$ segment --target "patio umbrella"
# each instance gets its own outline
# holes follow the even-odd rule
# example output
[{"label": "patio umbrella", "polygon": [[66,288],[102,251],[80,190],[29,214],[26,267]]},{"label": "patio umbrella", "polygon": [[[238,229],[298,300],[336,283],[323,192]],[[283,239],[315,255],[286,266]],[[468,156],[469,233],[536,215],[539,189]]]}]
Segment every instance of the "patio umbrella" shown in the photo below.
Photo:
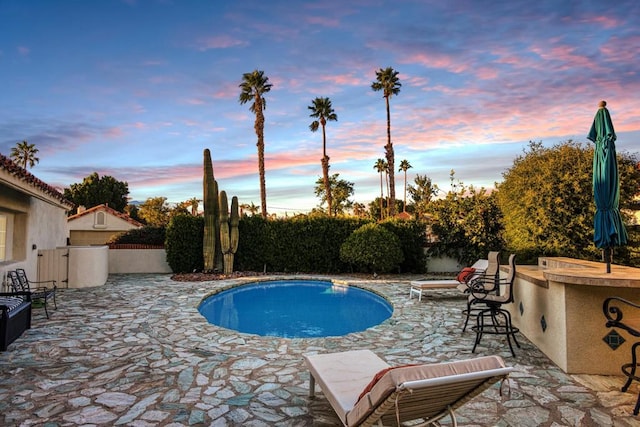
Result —
[{"label": "patio umbrella", "polygon": [[614,246],[621,246],[627,244],[627,234],[619,210],[619,199],[620,195],[618,171],[615,144],[616,136],[610,114],[606,107],[606,101],[601,101],[590,131],[587,138],[595,143],[593,162],[593,191],[596,208],[594,220],[594,244],[603,250],[603,257],[606,264],[606,272],[610,273],[612,255]]}]

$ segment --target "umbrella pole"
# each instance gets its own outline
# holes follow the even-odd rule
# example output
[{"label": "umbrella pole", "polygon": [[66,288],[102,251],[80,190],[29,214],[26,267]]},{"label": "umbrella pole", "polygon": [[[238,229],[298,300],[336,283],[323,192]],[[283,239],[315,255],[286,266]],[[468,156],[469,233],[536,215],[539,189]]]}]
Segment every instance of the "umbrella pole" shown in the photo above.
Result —
[{"label": "umbrella pole", "polygon": [[613,252],[611,247],[608,247],[603,249],[603,260],[606,264],[606,273],[611,273],[611,263]]}]

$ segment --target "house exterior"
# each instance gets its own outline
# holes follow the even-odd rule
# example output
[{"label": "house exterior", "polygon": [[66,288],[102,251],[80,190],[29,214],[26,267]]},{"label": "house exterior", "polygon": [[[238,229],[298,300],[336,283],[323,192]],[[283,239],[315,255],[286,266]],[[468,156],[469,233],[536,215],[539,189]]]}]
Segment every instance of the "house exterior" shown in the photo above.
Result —
[{"label": "house exterior", "polygon": [[0,154],[0,281],[4,284],[6,271],[24,267],[28,277],[37,277],[39,250],[54,249],[68,244],[69,232],[67,224],[67,212],[74,208],[74,204],[63,196],[58,190],[42,181],[4,155]]},{"label": "house exterior", "polygon": [[102,204],[88,209],[80,208],[78,213],[67,218],[70,235],[70,244],[75,246],[98,245],[103,245],[112,237],[127,231],[143,227],[143,224],[133,219],[127,215],[111,208],[106,204]]}]

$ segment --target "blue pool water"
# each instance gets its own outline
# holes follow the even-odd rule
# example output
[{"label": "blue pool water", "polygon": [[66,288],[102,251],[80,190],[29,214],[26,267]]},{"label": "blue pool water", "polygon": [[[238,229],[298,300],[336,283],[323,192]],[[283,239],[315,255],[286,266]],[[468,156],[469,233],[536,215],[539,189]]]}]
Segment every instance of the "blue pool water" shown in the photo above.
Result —
[{"label": "blue pool water", "polygon": [[393,308],[385,299],[371,292],[355,287],[336,285],[327,281],[301,280],[283,280],[262,282],[235,287],[213,295],[203,300],[199,307],[200,313],[212,324],[237,331],[265,336],[273,336],[289,338],[300,338],[340,336],[353,332],[361,331],[380,323],[392,316]]}]

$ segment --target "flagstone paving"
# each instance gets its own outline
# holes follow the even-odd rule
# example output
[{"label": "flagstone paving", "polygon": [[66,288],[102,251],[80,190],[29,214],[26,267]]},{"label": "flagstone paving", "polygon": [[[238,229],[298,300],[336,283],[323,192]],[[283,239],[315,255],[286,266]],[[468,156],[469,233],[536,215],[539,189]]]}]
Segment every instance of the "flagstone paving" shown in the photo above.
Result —
[{"label": "flagstone paving", "polygon": [[640,418],[631,415],[639,387],[635,383],[627,393],[622,393],[623,376],[567,375],[524,338],[518,337],[522,347],[513,358],[501,337],[485,337],[475,355],[471,353],[474,332],[461,333],[463,297],[457,290],[434,291],[420,302],[408,299],[408,278],[389,280],[340,279],[382,292],[394,305],[394,316],[375,328],[341,337],[310,339],[268,338],[234,332],[208,324],[196,309],[201,299],[216,289],[252,281],[248,278],[209,282],[175,282],[167,275],[113,275],[103,287],[58,290],[58,307],[47,320],[42,309],[34,309],[32,328],[0,355],[0,425],[11,426],[268,426],[337,426],[341,424],[321,392],[315,400],[308,401],[308,372],[304,369],[301,354],[315,352],[330,352],[361,348],[371,349],[392,365],[465,359],[479,355],[500,354],[515,371],[510,378],[510,393],[500,396],[497,385],[457,411],[459,426],[640,426]]}]

